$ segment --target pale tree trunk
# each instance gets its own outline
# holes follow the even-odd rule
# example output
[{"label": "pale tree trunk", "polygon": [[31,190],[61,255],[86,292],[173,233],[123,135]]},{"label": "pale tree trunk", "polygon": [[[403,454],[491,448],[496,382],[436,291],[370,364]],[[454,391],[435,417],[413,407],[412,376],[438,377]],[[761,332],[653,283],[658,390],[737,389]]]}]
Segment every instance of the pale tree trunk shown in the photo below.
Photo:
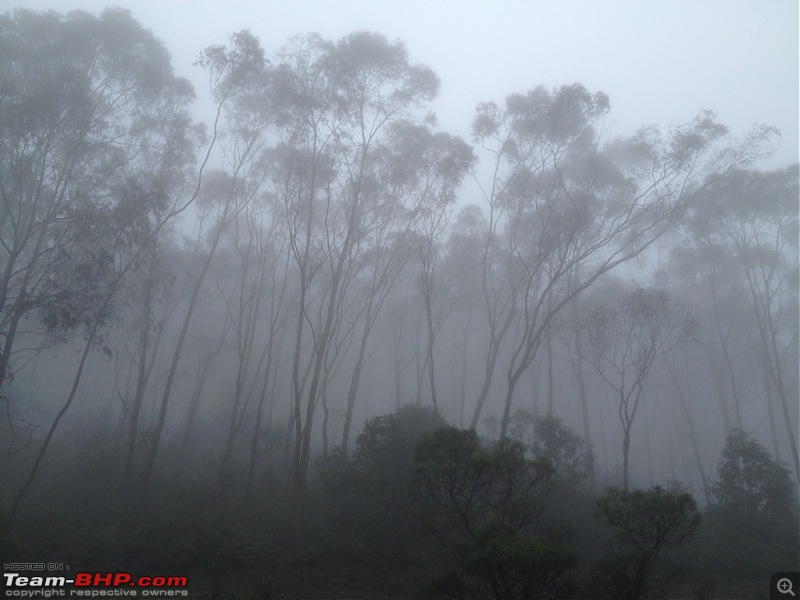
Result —
[{"label": "pale tree trunk", "polygon": [[[453,343],[456,347],[458,351],[460,374],[458,380],[458,386],[453,386],[456,395],[455,402],[457,409],[457,422],[459,427],[463,428],[464,424],[466,405],[466,387],[468,368],[468,353],[471,330],[472,318],[471,312],[468,312],[466,321],[462,330],[463,336],[460,344]],[[455,365],[453,371],[456,372]]]},{"label": "pale tree trunk", "polygon": [[623,443],[622,447],[623,453],[623,491],[629,491],[629,462],[630,440],[630,428],[623,428]]},{"label": "pale tree trunk", "polygon": [[[166,323],[176,304],[167,307],[164,312],[158,317],[155,336],[151,342],[152,314],[152,306],[154,290],[154,282],[156,259],[156,248],[153,248],[145,292],[144,317],[139,340],[136,387],[129,417],[126,459],[124,479],[127,497],[131,496],[129,488],[132,479],[133,465],[138,445],[140,418],[144,399],[159,352]],[[155,239],[154,245],[158,243]]]},{"label": "pale tree trunk", "polygon": [[395,409],[399,408],[402,404],[402,374],[400,353],[403,339],[403,329],[402,324],[398,329],[395,325],[395,320],[392,318],[391,323],[393,346],[393,369],[394,381]]},{"label": "pale tree trunk", "polygon": [[370,300],[366,313],[356,361],[351,378],[351,381],[348,393],[342,437],[341,447],[343,455],[347,456],[354,409],[361,376],[366,356],[367,343],[374,320],[372,320],[372,300]]},{"label": "pale tree trunk", "polygon": [[778,333],[775,319],[772,313],[772,298],[770,286],[770,279],[775,276],[774,270],[764,277],[765,292],[764,297],[760,299],[756,288],[755,277],[752,273],[750,266],[746,265],[749,285],[763,351],[763,362],[765,371],[765,386],[767,390],[768,413],[770,418],[770,425],[775,442],[775,454],[776,460],[780,460],[779,449],[777,442],[777,433],[772,411],[771,388],[777,392],[783,414],[791,454],[796,477],[800,481],[800,458],[796,436],[792,425],[793,421],[789,411],[788,400],[784,384],[783,368],[781,362],[782,353],[778,350],[777,341]]},{"label": "pale tree trunk", "polygon": [[426,350],[426,361],[432,405],[434,410],[438,412],[438,403],[436,391],[435,376],[434,345],[437,331],[434,327],[431,303],[432,285],[426,285],[427,291],[425,295],[425,310],[427,331]]},{"label": "pale tree trunk", "polygon": [[306,553],[305,544],[306,493],[314,415],[320,395],[320,384],[324,384],[322,374],[331,336],[334,330],[339,288],[344,268],[344,264],[350,245],[349,234],[344,243],[333,274],[330,291],[327,301],[327,308],[323,323],[323,327],[313,355],[313,371],[306,396],[305,419],[301,422],[301,410],[295,415],[296,423],[295,457],[293,463],[293,476],[292,495],[293,501],[295,550],[298,558],[303,559]]},{"label": "pale tree trunk", "polygon": [[554,408],[555,384],[554,380],[553,357],[554,357],[552,345],[552,331],[548,330],[546,340],[547,362],[547,381],[548,385],[547,410],[547,416],[549,417],[553,415]]},{"label": "pale tree trunk", "polygon": [[[585,379],[583,368],[582,343],[580,337],[580,333],[575,337],[576,349],[575,355],[572,360],[578,385],[579,397],[581,407],[581,411],[583,432],[583,437],[589,449],[593,448],[588,402]],[[595,483],[595,468],[593,454],[592,450],[590,461],[588,467],[588,471],[590,486],[594,489]]]},{"label": "pale tree trunk", "polygon": [[[710,490],[709,481],[705,471],[705,463],[701,454],[693,416],[691,412],[691,407],[686,394],[691,395],[691,390],[685,393],[682,385],[675,372],[673,365],[667,360],[667,368],[677,394],[679,399],[679,406],[686,422],[686,426],[689,432],[689,439],[696,465],[701,481],[706,505],[710,505]],[[683,380],[688,384],[691,382],[691,378],[687,376]]]},{"label": "pale tree trunk", "polygon": [[[620,417],[623,429],[623,489],[628,492],[629,486],[629,459],[632,427],[639,405],[643,391],[643,387],[640,381],[636,381],[628,394],[621,394]],[[634,399],[632,409],[630,405],[631,395]]]},{"label": "pale tree trunk", "polygon": [[217,225],[217,230],[212,239],[212,243],[195,283],[175,346],[159,408],[157,418],[150,449],[146,458],[142,487],[142,499],[146,506],[148,501],[162,434],[164,429],[171,394],[183,348],[205,277],[213,261],[221,236],[227,211],[227,203],[226,210],[221,221]]},{"label": "pale tree trunk", "polygon": [[470,424],[470,429],[477,429],[482,410],[489,393],[502,341],[511,325],[514,319],[514,315],[513,311],[509,311],[504,322],[497,332],[492,331],[490,335],[488,355],[484,371],[483,384],[478,396],[477,401]]},{"label": "pale tree trunk", "polygon": [[245,298],[246,293],[245,286],[246,267],[241,274],[242,278],[240,293],[239,313],[236,317],[237,325],[237,351],[238,363],[227,436],[218,474],[217,494],[221,496],[227,488],[226,474],[232,457],[236,438],[237,426],[244,411],[242,404],[242,398],[246,380],[248,376],[256,331],[263,292],[263,276]]},{"label": "pale tree trunk", "polygon": [[727,387],[725,383],[725,379],[723,373],[725,366],[716,365],[713,354],[709,351],[709,359],[711,363],[709,366],[713,382],[715,394],[726,433],[732,429],[731,419],[727,396]]},{"label": "pale tree trunk", "polygon": [[644,420],[645,426],[645,449],[648,474],[648,484],[651,488],[655,483],[652,455],[651,436],[653,431],[653,427],[656,411],[656,407],[651,407],[646,403],[645,408]]},{"label": "pale tree trunk", "polygon": [[198,367],[198,375],[194,382],[187,409],[180,452],[181,461],[182,463],[188,445],[202,398],[204,389],[209,377],[212,373],[212,365],[217,359],[227,339],[228,333],[232,325],[228,319],[226,319],[221,332],[217,337],[217,343],[200,361]]},{"label": "pale tree trunk", "polygon": [[[276,338],[279,337],[277,353],[280,357],[283,345],[284,333],[283,324],[288,315],[283,308],[287,289],[288,255],[287,260],[284,264],[283,276],[281,280],[280,292],[276,301],[274,297],[270,305],[270,317],[267,343],[260,363],[263,369],[263,380],[260,391],[257,407],[255,425],[250,447],[250,457],[246,490],[248,502],[251,500],[255,486],[255,468],[257,460],[263,422],[264,405],[268,396],[271,398],[267,418],[267,425],[271,424],[272,414],[275,407],[274,377],[271,378]],[[273,270],[273,284],[275,282]]]},{"label": "pale tree trunk", "polygon": [[139,432],[139,417],[150,375],[157,353],[155,343],[148,361],[148,352],[150,344],[150,336],[153,287],[150,279],[154,273],[152,258],[145,290],[145,301],[143,309],[143,318],[141,326],[137,359],[138,363],[136,386],[129,416],[126,457],[124,476],[124,486],[127,495],[133,466]]},{"label": "pale tree trunk", "polygon": [[[733,366],[729,348],[728,335],[723,334],[718,307],[716,288],[715,274],[712,272],[711,291],[712,301],[714,309],[715,331],[722,347],[724,364],[722,369],[726,371],[728,375],[736,422],[739,429],[743,429],[743,425],[740,406],[740,395],[736,378],[736,371]],[[719,398],[726,432],[730,431],[731,427],[730,422],[730,412],[729,405],[725,396],[724,387],[722,384],[723,379],[720,375],[719,388]]]},{"label": "pale tree trunk", "polygon": [[770,434],[770,438],[772,442],[774,458],[779,462],[781,461],[781,454],[780,445],[775,416],[773,390],[773,386],[769,372],[768,359],[762,356],[761,362],[763,371],[763,378],[764,400],[766,407]]},{"label": "pale tree trunk", "polygon": [[[16,495],[11,507],[11,515],[16,515],[22,500],[35,478],[59,424],[69,409],[73,402],[80,384],[87,358],[97,338],[97,332],[101,323],[101,317],[111,304],[119,284],[118,279],[112,285],[87,335],[87,339],[84,348],[68,397],[52,423],[25,481]],[[127,271],[127,267],[123,272]]]}]

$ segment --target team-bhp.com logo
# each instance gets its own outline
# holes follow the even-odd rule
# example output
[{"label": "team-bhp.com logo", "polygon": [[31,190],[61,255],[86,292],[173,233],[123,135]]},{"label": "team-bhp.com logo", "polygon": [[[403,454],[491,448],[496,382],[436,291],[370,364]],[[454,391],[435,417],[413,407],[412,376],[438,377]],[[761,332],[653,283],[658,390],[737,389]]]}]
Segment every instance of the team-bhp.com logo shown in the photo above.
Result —
[{"label": "team-bhp.com logo", "polygon": [[67,597],[123,597],[127,596],[160,597],[188,597],[188,578],[184,576],[143,576],[135,577],[129,572],[79,572],[68,578],[64,576],[36,576],[5,572],[3,576],[6,590],[5,597],[32,598]]}]

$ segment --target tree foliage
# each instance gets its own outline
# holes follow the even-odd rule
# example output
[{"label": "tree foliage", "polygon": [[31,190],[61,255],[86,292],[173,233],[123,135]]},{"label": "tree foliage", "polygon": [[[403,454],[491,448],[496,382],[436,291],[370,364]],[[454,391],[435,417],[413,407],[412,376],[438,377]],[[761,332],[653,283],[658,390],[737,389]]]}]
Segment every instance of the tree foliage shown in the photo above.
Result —
[{"label": "tree foliage", "polygon": [[20,10],[0,17],[0,231],[3,242],[0,254],[0,328],[4,333],[0,355],[0,382],[14,371],[11,360],[21,323],[36,314],[47,331],[69,331],[110,317],[110,306],[104,299],[117,283],[122,253],[135,251],[169,211],[193,157],[195,138],[187,107],[194,96],[190,83],[173,75],[167,49],[125,11],[109,8],[97,18],[81,11],[63,15]]},{"label": "tree foliage", "polygon": [[711,486],[718,506],[723,510],[759,514],[778,520],[789,519],[796,515],[796,499],[790,475],[786,467],[774,461],[767,450],[745,432],[737,428],[728,435],[717,470],[718,478]]},{"label": "tree foliage", "polygon": [[643,598],[661,598],[675,585],[676,569],[664,555],[666,551],[684,543],[692,537],[702,520],[696,503],[689,493],[667,490],[659,485],[647,490],[626,491],[611,487],[597,500],[598,507],[608,523],[615,528],[619,546],[596,566],[596,583],[605,597],[633,600]]},{"label": "tree foliage", "polygon": [[570,539],[559,530],[537,526],[543,495],[547,492],[554,470],[546,458],[529,459],[521,442],[505,439],[485,447],[474,431],[444,427],[422,439],[417,447],[415,462],[417,486],[437,512],[430,519],[435,530],[458,553],[457,570],[436,583],[436,588],[456,597],[469,597],[470,579],[477,579],[498,598],[555,598],[565,594],[569,572],[577,563]]}]

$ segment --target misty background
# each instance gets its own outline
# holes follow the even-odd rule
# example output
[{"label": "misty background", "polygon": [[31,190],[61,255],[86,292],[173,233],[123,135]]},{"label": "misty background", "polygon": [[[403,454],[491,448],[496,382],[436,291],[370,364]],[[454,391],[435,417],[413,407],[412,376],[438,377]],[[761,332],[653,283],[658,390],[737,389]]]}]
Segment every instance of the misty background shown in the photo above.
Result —
[{"label": "misty background", "polygon": [[[606,490],[668,489],[709,522],[708,547],[721,546],[728,464],[757,464],[765,498],[786,498],[779,511],[762,498],[752,510],[786,524],[789,537],[743,582],[756,581],[774,562],[793,565],[797,543],[798,407],[798,7],[792,2],[525,3],[205,2],[66,3],[29,1],[3,3],[0,89],[2,108],[0,391],[3,401],[1,496],[14,548],[97,557],[102,540],[77,541],[56,504],[90,529],[167,519],[187,501],[196,514],[234,519],[232,539],[250,523],[266,537],[230,552],[271,557],[279,545],[307,568],[364,523],[343,526],[353,513],[387,510],[407,490],[387,481],[361,494],[368,511],[346,502],[387,447],[407,461],[377,470],[436,483],[422,436],[445,424],[481,437],[437,440],[507,450],[505,439],[520,443],[531,470],[531,490],[550,477],[576,489],[561,515],[554,501],[547,514],[573,525],[597,510],[580,505]],[[563,571],[589,573],[605,538],[590,526]],[[702,554],[684,560],[731,566],[751,559]],[[572,542],[533,527],[553,552]],[[615,492],[597,503],[613,527]],[[699,518],[674,540],[681,545],[700,524]],[[481,571],[468,559],[466,581]]]}]

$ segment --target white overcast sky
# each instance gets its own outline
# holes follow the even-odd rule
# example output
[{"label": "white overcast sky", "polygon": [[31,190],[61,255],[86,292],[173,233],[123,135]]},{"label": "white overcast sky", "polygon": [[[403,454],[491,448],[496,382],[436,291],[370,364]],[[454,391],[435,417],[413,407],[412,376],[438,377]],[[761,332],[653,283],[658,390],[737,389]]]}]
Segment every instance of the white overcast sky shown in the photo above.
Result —
[{"label": "white overcast sky", "polygon": [[526,91],[542,83],[548,88],[578,81],[592,91],[604,91],[610,96],[612,109],[607,125],[613,135],[627,135],[641,125],[656,124],[663,126],[691,120],[700,109],[710,108],[738,135],[744,135],[755,122],[776,125],[783,134],[779,152],[760,167],[780,167],[799,160],[798,0],[526,0],[293,0],[114,0],[0,0],[0,13],[18,7],[65,12],[80,8],[96,14],[109,5],[126,7],[147,28],[151,29],[171,51],[176,72],[193,80],[200,94],[204,93],[202,74],[191,64],[206,45],[224,43],[230,33],[246,28],[258,36],[269,54],[293,34],[315,31],[334,39],[356,30],[376,31],[405,41],[412,61],[430,65],[441,78],[441,93],[433,108],[443,130],[469,138],[469,126],[476,103],[489,100],[501,102],[507,94]]}]

